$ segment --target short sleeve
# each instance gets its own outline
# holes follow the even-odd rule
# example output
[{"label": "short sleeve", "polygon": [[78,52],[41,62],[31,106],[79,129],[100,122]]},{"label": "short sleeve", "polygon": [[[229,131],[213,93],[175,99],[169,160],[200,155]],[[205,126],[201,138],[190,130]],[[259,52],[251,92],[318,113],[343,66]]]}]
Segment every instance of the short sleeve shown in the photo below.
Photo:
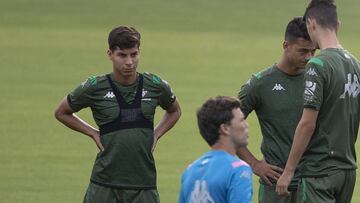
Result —
[{"label": "short sleeve", "polygon": [[67,99],[69,104],[72,109],[76,112],[84,108],[91,106],[92,102],[90,95],[91,90],[96,82],[96,77],[90,77],[82,83],[76,88],[68,94]]},{"label": "short sleeve", "polygon": [[305,87],[303,97],[304,95],[304,108],[311,108],[319,111],[323,102],[323,96],[326,74],[324,66],[324,62],[321,59],[317,58],[312,58],[308,63],[306,66],[306,70],[304,79],[305,83]]},{"label": "short sleeve", "polygon": [[161,94],[159,98],[159,105],[165,110],[167,109],[175,102],[176,98],[175,93],[174,95],[173,91],[168,82],[162,79],[158,78],[160,82],[159,83],[160,87],[161,85]]},{"label": "short sleeve", "polygon": [[257,80],[254,76],[253,78],[249,79],[245,84],[241,86],[240,91],[238,94],[238,99],[239,99],[241,104],[240,107],[246,118],[253,110],[255,110],[258,104],[258,99],[256,96],[255,85]]},{"label": "short sleeve", "polygon": [[236,168],[236,172],[232,176],[228,194],[228,202],[231,203],[251,203],[252,201],[253,189],[253,183],[252,181],[253,177],[251,168],[248,166],[240,166],[242,167]]}]

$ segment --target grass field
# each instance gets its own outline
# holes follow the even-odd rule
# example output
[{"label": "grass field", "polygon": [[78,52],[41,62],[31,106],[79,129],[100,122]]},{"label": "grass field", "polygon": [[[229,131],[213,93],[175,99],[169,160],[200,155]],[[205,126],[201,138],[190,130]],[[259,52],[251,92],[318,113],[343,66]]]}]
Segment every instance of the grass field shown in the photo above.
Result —
[{"label": "grass field", "polygon": [[[295,15],[302,15],[307,1],[289,1],[283,0],[261,1],[230,0],[218,1],[214,0],[174,1],[157,0],[121,1],[108,0],[104,1],[66,0],[1,0],[0,5],[0,92],[0,202],[8,203],[23,202],[29,203],[40,202],[81,202],[89,181],[92,166],[97,150],[93,142],[89,139],[64,127],[54,119],[53,112],[59,101],[70,91],[87,77],[111,71],[111,65],[106,56],[107,43],[107,34],[114,26],[123,24],[135,26],[142,34],[142,55],[139,71],[154,72],[169,81],[178,97],[182,107],[183,115],[177,126],[160,141],[155,152],[158,174],[158,186],[162,202],[169,203],[177,201],[181,173],[189,163],[209,149],[198,133],[195,117],[195,110],[207,97],[219,95],[236,95],[240,86],[254,73],[276,62],[282,51],[281,46],[285,24]],[[356,56],[360,57],[360,27],[358,21],[360,17],[360,2],[356,0],[338,1],[339,15],[343,27],[339,34],[342,44]],[[261,137],[256,117],[252,115],[248,120],[250,124],[250,148],[260,157],[259,148]],[[81,117],[93,124],[90,111],[86,110],[79,113]],[[360,203],[360,188],[357,183],[353,199],[353,203]],[[257,202],[258,179],[254,176],[254,202]],[[157,119],[161,116],[162,112],[158,110]]]}]

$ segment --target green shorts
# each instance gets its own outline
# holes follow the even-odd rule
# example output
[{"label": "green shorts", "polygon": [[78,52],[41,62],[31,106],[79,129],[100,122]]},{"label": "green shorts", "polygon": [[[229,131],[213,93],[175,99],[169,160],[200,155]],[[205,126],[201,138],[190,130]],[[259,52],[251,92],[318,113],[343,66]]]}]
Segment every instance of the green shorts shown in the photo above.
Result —
[{"label": "green shorts", "polygon": [[298,203],[296,202],[297,198],[297,191],[290,191],[290,195],[286,196],[279,196],[276,192],[276,187],[275,185],[271,186],[264,184],[260,184],[259,191],[259,195],[258,197],[259,203]]},{"label": "green shorts", "polygon": [[356,170],[342,170],[330,176],[316,178],[310,177],[306,178],[302,178],[298,190],[298,203],[351,203],[353,193],[356,180]]},{"label": "green shorts", "polygon": [[160,203],[159,195],[156,189],[152,190],[129,190],[119,189],[101,186],[93,183],[90,183],[87,190],[84,198],[83,203]]}]

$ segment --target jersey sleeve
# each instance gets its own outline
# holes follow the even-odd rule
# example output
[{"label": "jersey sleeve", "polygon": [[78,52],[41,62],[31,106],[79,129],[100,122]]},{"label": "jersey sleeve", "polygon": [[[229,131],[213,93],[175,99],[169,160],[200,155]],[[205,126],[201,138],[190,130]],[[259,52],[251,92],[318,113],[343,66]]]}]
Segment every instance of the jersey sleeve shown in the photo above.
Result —
[{"label": "jersey sleeve", "polygon": [[326,72],[324,66],[324,62],[320,59],[315,57],[310,60],[306,66],[306,70],[304,78],[305,83],[305,87],[303,96],[304,100],[304,108],[311,108],[319,111],[323,102],[323,96],[326,74]]},{"label": "jersey sleeve", "polygon": [[76,112],[84,108],[88,107],[92,105],[92,101],[90,95],[92,88],[96,83],[96,77],[90,77],[82,83],[76,88],[68,94],[67,99],[69,104],[72,109]]},{"label": "jersey sleeve", "polygon": [[247,81],[240,89],[240,91],[238,94],[238,98],[240,101],[241,105],[240,107],[245,117],[245,118],[254,110],[255,110],[258,105],[258,103],[259,101],[257,96],[256,95],[255,85],[257,81],[258,80],[254,77],[253,77]]},{"label": "jersey sleeve", "polygon": [[253,189],[252,175],[252,171],[250,167],[248,166],[240,166],[242,167],[236,168],[236,171],[231,179],[230,185],[228,193],[228,198],[227,198],[229,203],[251,203],[252,201]]},{"label": "jersey sleeve", "polygon": [[163,80],[164,79],[159,78],[160,82],[159,85],[161,86],[161,90],[162,92],[159,98],[159,105],[165,110],[167,109],[175,102],[176,98],[175,94],[173,93],[172,89],[167,81]]}]

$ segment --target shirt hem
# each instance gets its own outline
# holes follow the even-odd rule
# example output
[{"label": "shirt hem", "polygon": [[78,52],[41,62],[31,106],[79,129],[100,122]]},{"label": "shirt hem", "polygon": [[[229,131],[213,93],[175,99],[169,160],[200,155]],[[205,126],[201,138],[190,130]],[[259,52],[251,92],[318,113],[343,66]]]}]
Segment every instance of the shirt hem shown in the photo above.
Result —
[{"label": "shirt hem", "polygon": [[93,183],[101,186],[114,188],[121,189],[138,190],[156,190],[157,188],[157,186],[156,185],[150,186],[140,186],[134,185],[136,186],[130,185],[124,185],[114,184],[104,183],[90,179],[90,183],[91,182]]}]

